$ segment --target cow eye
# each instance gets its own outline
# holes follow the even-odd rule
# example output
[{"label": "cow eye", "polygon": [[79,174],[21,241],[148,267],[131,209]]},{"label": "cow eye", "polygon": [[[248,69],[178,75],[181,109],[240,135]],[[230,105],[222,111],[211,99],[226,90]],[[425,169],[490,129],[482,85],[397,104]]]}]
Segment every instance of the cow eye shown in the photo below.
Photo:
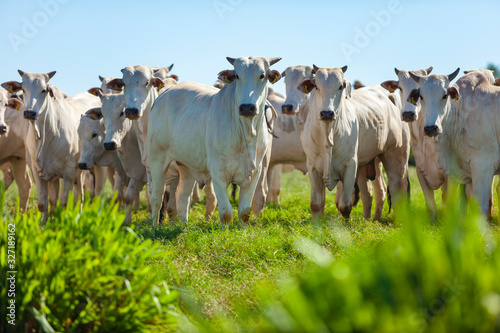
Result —
[{"label": "cow eye", "polygon": [[261,80],[265,79],[265,75],[263,74],[261,74],[260,78]]},{"label": "cow eye", "polygon": [[92,138],[94,138],[98,136],[96,135],[98,134],[94,133],[92,134]]},{"label": "cow eye", "polygon": [[239,79],[239,76],[237,75],[235,75],[235,79]]},{"label": "cow eye", "polygon": [[147,87],[149,83],[150,82],[146,82],[145,85],[145,87]]},{"label": "cow eye", "polygon": [[121,117],[124,116],[124,111],[122,111],[119,116]]},{"label": "cow eye", "polygon": [[446,94],[443,96],[443,100],[448,98],[448,94]]},{"label": "cow eye", "polygon": [[340,85],[339,90],[339,91],[343,89],[343,85]]},{"label": "cow eye", "polygon": [[42,93],[46,93],[47,91],[46,90],[42,90]]}]

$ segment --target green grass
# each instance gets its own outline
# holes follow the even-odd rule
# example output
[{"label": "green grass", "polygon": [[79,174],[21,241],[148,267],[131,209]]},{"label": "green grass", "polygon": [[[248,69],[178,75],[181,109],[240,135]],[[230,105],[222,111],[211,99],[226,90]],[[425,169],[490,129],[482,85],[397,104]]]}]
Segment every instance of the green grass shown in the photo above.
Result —
[{"label": "green grass", "polygon": [[[313,241],[329,251],[334,257],[347,259],[379,244],[402,239],[401,227],[394,223],[393,212],[388,213],[388,205],[386,201],[382,222],[363,220],[361,202],[354,209],[349,222],[340,218],[334,204],[334,193],[327,192],[325,218],[315,223],[311,222],[309,208],[310,189],[308,177],[296,171],[283,176],[283,186],[280,206],[268,206],[260,217],[253,217],[245,229],[237,223],[221,230],[217,212],[209,222],[204,219],[204,202],[194,204],[190,213],[190,220],[187,225],[168,221],[155,230],[151,228],[144,194],[142,194],[141,210],[133,214],[134,230],[144,238],[151,239],[160,243],[160,248],[165,254],[164,258],[151,259],[148,263],[154,272],[164,278],[170,286],[174,286],[181,291],[181,308],[192,321],[199,314],[222,325],[221,318],[232,318],[243,311],[257,311],[260,307],[259,285],[275,286],[287,277],[308,272],[313,266],[311,259],[298,249],[297,239],[302,237]],[[425,203],[415,172],[415,168],[410,168],[412,214],[425,215]],[[7,192],[6,209],[13,214],[18,190],[14,184]],[[426,236],[436,239],[440,238],[440,219],[435,223],[425,227]],[[273,297],[280,297],[282,292],[278,287],[268,289]],[[30,210],[37,209],[34,191],[29,204]],[[436,192],[436,199],[440,213],[443,207],[440,194]],[[492,225],[498,236],[495,219]],[[106,196],[111,197],[108,183]]]}]

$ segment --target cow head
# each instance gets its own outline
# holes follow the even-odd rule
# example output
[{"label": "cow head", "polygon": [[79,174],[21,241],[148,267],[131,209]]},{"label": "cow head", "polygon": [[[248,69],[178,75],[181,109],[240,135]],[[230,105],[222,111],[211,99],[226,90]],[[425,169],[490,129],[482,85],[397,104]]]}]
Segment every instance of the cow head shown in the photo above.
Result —
[{"label": "cow head", "polygon": [[420,76],[412,72],[409,73],[412,79],[419,84],[419,88],[414,90],[410,93],[409,100],[416,103],[419,100],[421,100],[421,112],[424,119],[424,134],[431,137],[437,136],[442,133],[442,120],[445,115],[451,108],[451,101],[456,101],[460,99],[459,89],[457,85],[450,86],[451,82],[458,74],[460,69],[458,69],[450,75],[442,75]]},{"label": "cow head", "polygon": [[9,127],[7,123],[7,119],[6,119],[11,112],[17,112],[13,110],[19,111],[23,105],[22,101],[16,98],[9,98],[9,95],[7,91],[0,91],[0,136],[8,134]]},{"label": "cow head", "polygon": [[227,70],[221,71],[217,76],[226,83],[235,83],[235,93],[239,114],[244,117],[251,118],[257,115],[263,110],[267,95],[267,81],[274,84],[282,77],[278,71],[269,69],[271,66],[281,60],[281,58],[248,57],[233,58],[227,57],[228,62],[235,67],[233,70]]},{"label": "cow head", "polygon": [[43,105],[51,98],[60,97],[61,93],[54,87],[50,85],[49,81],[56,73],[55,71],[48,73],[26,73],[20,70],[19,73],[22,78],[22,83],[11,81],[3,83],[2,86],[11,93],[15,93],[21,90],[23,91],[23,100],[25,105],[24,118],[31,120],[36,120]]},{"label": "cow head", "polygon": [[100,93],[99,95],[102,103],[101,111],[104,122],[105,136],[103,142],[104,149],[109,151],[116,150],[121,148],[122,140],[131,128],[132,122],[126,118],[125,113],[126,104],[124,94],[104,94]]},{"label": "cow head", "polygon": [[175,64],[171,64],[169,67],[157,68],[153,68],[153,76],[161,79],[164,80],[168,78],[172,78],[176,80],[177,82],[178,78],[176,75],[170,75],[170,72],[174,65]]},{"label": "cow head", "polygon": [[81,145],[80,152],[80,157],[78,161],[78,167],[83,170],[87,170],[93,167],[94,163],[104,152],[103,142],[105,137],[103,117],[100,108],[89,109],[83,116],[82,114],[78,130]]},{"label": "cow head", "polygon": [[306,79],[313,79],[313,66],[292,66],[285,69],[285,70],[280,76],[285,77],[286,93],[286,99],[282,106],[282,113],[288,115],[294,115],[298,110],[300,103],[303,101],[307,94],[297,89],[299,83]]},{"label": "cow head", "polygon": [[338,115],[339,107],[344,98],[350,98],[351,94],[351,83],[344,78],[344,74],[347,70],[347,66],[340,68],[319,68],[313,64],[315,75],[314,79],[309,78],[301,81],[297,87],[298,90],[308,94],[314,91],[315,95],[315,101],[316,105],[315,109],[319,110],[319,117],[321,121],[328,122],[335,121]]},{"label": "cow head", "polygon": [[[398,81],[385,81],[380,85],[392,93],[399,89],[402,103],[401,119],[406,122],[412,122],[418,119],[420,108],[420,102],[417,100],[411,98],[410,95],[415,89],[418,89],[418,84],[411,77],[409,71],[405,70],[399,70],[395,68],[396,75],[398,76]],[[434,67],[430,67],[425,70],[421,70],[413,71],[415,74],[423,77],[429,75],[432,71]]]},{"label": "cow head", "polygon": [[107,87],[116,91],[119,92],[123,90],[126,102],[126,108],[125,113],[126,117],[133,120],[141,118],[145,110],[151,108],[159,92],[164,85],[164,82],[159,78],[153,76],[154,73],[152,67],[138,65],[136,66],[130,66],[121,70],[123,74],[122,79],[114,79],[107,83]]},{"label": "cow head", "polygon": [[100,88],[103,94],[108,94],[117,93],[117,92],[116,88],[110,89],[112,88],[108,88],[108,83],[114,80],[120,79],[117,77],[111,77],[107,78],[105,77],[99,76],[99,80],[101,81],[101,86]]}]

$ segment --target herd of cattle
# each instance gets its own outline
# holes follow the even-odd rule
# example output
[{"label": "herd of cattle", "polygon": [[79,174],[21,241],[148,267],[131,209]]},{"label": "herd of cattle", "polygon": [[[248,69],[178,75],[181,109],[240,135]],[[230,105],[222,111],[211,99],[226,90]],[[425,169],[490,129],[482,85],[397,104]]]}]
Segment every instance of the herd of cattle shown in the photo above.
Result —
[{"label": "herd of cattle", "polygon": [[[187,222],[191,200],[197,200],[199,187],[206,192],[206,215],[211,217],[218,203],[220,222],[226,223],[232,220],[232,208],[228,194],[228,185],[235,184],[240,186],[238,217],[246,223],[252,212],[260,214],[267,202],[279,202],[281,173],[294,168],[309,174],[311,189],[310,207],[313,219],[324,214],[325,188],[332,190],[337,186],[336,205],[343,217],[349,217],[352,207],[352,195],[357,183],[363,205],[364,217],[371,218],[372,192],[376,195],[374,219],[380,219],[388,188],[395,203],[408,193],[408,161],[411,147],[415,160],[417,173],[430,215],[436,215],[434,191],[440,189],[445,197],[449,178],[466,185],[468,195],[477,197],[485,215],[491,215],[492,177],[500,172],[500,83],[489,70],[469,70],[452,86],[459,69],[449,75],[430,75],[432,69],[408,71],[396,69],[397,81],[386,81],[379,85],[351,90],[351,84],[345,77],[346,68],[319,68],[315,66],[291,66],[281,72],[270,68],[282,58],[244,57],[227,59],[233,68],[219,72],[215,87],[187,81],[178,83],[178,76],[170,74],[172,67],[131,66],[122,69],[122,78],[101,78],[101,87],[69,97],[49,82],[56,72],[38,74],[19,71],[22,80],[4,82],[0,94],[0,164],[6,181],[13,178],[17,182],[22,211],[26,211],[32,184],[29,169],[37,187],[39,209],[46,220],[50,204],[52,209],[59,199],[64,206],[72,189],[81,197],[86,186],[99,196],[108,178],[124,207],[137,206],[140,192],[147,183],[153,225],[158,225],[163,212]],[[268,82],[275,83],[282,78],[286,81],[286,98],[268,87]],[[383,169],[388,177],[386,186]]]}]

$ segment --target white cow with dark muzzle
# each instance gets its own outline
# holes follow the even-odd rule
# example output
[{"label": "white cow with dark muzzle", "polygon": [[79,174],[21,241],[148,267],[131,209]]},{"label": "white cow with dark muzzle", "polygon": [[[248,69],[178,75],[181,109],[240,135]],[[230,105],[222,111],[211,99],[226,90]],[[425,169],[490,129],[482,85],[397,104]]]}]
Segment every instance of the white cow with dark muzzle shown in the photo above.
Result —
[{"label": "white cow with dark muzzle", "polygon": [[[282,108],[282,113],[287,115],[296,119],[300,139],[300,128],[303,128],[307,115],[308,107],[301,108],[300,106],[305,103],[309,95],[297,89],[299,83],[308,78],[312,79],[314,75],[314,70],[313,66],[301,66],[289,66],[281,75],[285,77],[285,81],[287,92],[287,97]],[[371,170],[369,175],[370,179],[374,179],[374,184],[376,203],[375,208],[374,219],[378,219],[381,217],[387,190],[383,176],[381,163],[379,159],[375,159],[374,163],[370,164]],[[366,170],[361,168],[357,176],[357,181],[362,199],[364,210],[364,218],[371,218],[371,209],[373,200],[370,183],[368,182]],[[300,140],[300,149],[304,155],[304,164],[307,160]],[[341,196],[340,193],[336,197],[336,202],[337,208]],[[307,166],[305,171],[307,173]]]},{"label": "white cow with dark muzzle", "polygon": [[150,116],[150,127],[147,134],[147,144],[151,182],[150,200],[151,200],[153,224],[157,225],[161,203],[166,173],[170,164],[176,160],[179,166],[180,179],[177,191],[177,209],[180,219],[186,222],[188,218],[189,196],[196,181],[207,184],[211,179],[219,205],[219,217],[222,223],[227,223],[232,220],[232,210],[227,191],[228,184],[234,183],[240,186],[240,192],[238,213],[241,220],[246,222],[250,217],[252,201],[261,171],[261,165],[270,140],[265,117],[265,109],[267,94],[267,80],[273,83],[280,79],[280,73],[269,68],[281,58],[270,59],[261,57],[227,58],[235,69],[220,71],[219,76],[227,82],[234,82],[220,89],[193,82],[183,82],[164,93],[157,99]]},{"label": "white cow with dark muzzle", "polygon": [[[20,208],[22,212],[26,211],[32,185],[27,165],[26,156],[26,151],[24,143],[24,139],[26,135],[26,131],[25,120],[21,111],[23,106],[22,102],[16,98],[9,98],[9,93],[4,90],[0,90],[0,165],[2,165],[2,171],[4,171],[5,189],[7,189],[9,184],[6,176],[10,175],[6,172],[10,171],[17,184],[20,201]],[[10,164],[10,168],[6,169],[7,168]]]},{"label": "white cow with dark muzzle", "polygon": [[307,156],[308,171],[311,183],[311,210],[314,218],[324,214],[325,196],[325,186],[330,190],[334,189],[340,180],[343,185],[342,195],[339,201],[338,208],[345,218],[349,217],[352,208],[351,199],[358,168],[373,162],[376,157],[380,158],[385,168],[393,198],[396,203],[407,191],[409,144],[409,133],[408,126],[400,121],[399,111],[389,98],[389,94],[380,87],[366,87],[351,92],[351,84],[343,77],[347,67],[340,68],[315,68],[315,77],[303,80],[297,87],[300,91],[311,94],[299,109],[306,114],[303,135],[303,146]]},{"label": "white cow with dark muzzle", "polygon": [[491,187],[493,176],[500,173],[500,137],[497,132],[500,127],[499,107],[500,103],[500,88],[492,85],[490,79],[479,71],[474,71],[461,77],[453,87],[450,82],[460,73],[458,68],[454,73],[447,75],[433,75],[426,77],[410,72],[410,76],[419,84],[418,89],[413,90],[410,96],[415,100],[421,100],[421,112],[424,118],[424,134],[436,139],[439,156],[439,165],[452,179],[461,184],[472,184],[472,192],[479,201],[484,214],[488,215],[490,205]]},{"label": "white cow with dark muzzle", "polygon": [[48,181],[55,181],[62,177],[64,181],[64,187],[61,199],[61,204],[66,205],[69,193],[74,184],[80,185],[79,192],[75,194],[75,198],[83,193],[80,174],[77,164],[79,156],[79,143],[77,131],[81,114],[92,108],[100,106],[100,99],[86,92],[66,99],[58,88],[50,84],[49,80],[55,75],[55,71],[47,74],[26,73],[19,70],[22,79],[22,83],[12,81],[4,83],[4,87],[6,86],[13,91],[23,89],[25,106],[24,117],[31,122],[27,136],[26,145],[31,158],[33,173],[38,173],[39,179],[35,178],[39,200],[39,210],[44,212],[44,219],[47,220],[48,206]]}]

